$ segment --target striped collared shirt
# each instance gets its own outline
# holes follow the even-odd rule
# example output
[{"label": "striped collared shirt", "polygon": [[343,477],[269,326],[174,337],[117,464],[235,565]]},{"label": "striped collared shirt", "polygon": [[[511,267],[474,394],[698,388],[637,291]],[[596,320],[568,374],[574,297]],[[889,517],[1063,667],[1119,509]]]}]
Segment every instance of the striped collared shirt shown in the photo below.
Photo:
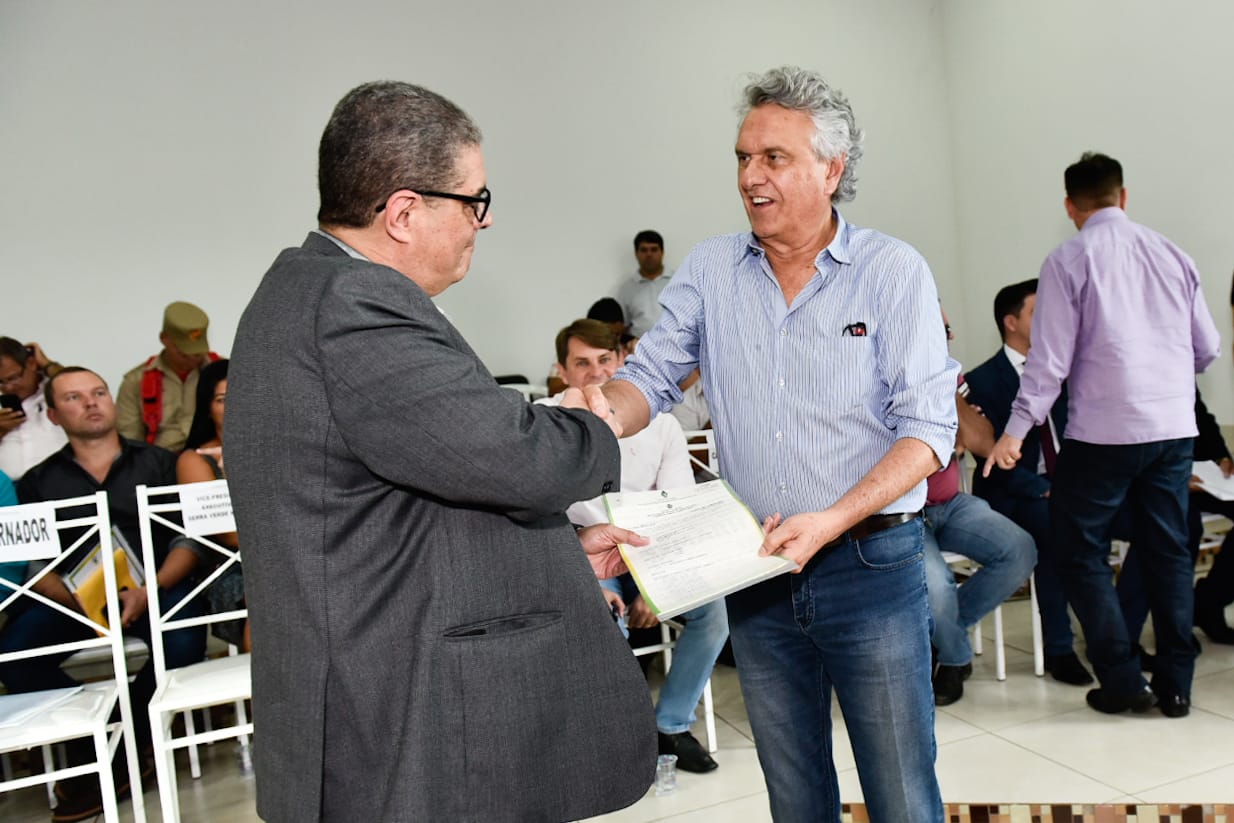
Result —
[{"label": "striped collared shirt", "polygon": [[[633,383],[646,397],[653,414],[667,410],[682,398],[677,384],[699,364],[716,434],[721,472],[758,517],[824,510],[856,484],[887,452],[898,438],[910,437],[926,442],[944,466],[952,457],[957,427],[954,395],[959,365],[948,356],[935,285],[926,261],[911,246],[873,230],[848,225],[836,211],[837,231],[833,242],[817,256],[815,274],[789,307],[756,238],[750,233],[719,236],[700,243],[689,254],[662,295],[663,315],[616,377]],[[883,510],[890,513],[919,510],[925,501],[925,481]]]}]

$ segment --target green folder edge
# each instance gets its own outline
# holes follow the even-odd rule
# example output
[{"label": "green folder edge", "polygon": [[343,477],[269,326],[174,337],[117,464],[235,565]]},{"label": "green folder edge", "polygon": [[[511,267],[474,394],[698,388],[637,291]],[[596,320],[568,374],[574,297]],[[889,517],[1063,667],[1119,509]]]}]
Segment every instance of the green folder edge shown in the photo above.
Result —
[{"label": "green folder edge", "polygon": [[[659,617],[661,610],[648,594],[639,576],[630,562],[627,544],[619,543],[618,549],[629,571],[645,600],[655,614]],[[728,492],[741,506],[757,527],[761,530],[761,524],[745,502],[735,492],[725,478],[718,478],[718,482],[722,482]],[[609,494],[603,495],[605,510],[611,525],[617,525],[613,519],[613,513],[609,504]]]}]

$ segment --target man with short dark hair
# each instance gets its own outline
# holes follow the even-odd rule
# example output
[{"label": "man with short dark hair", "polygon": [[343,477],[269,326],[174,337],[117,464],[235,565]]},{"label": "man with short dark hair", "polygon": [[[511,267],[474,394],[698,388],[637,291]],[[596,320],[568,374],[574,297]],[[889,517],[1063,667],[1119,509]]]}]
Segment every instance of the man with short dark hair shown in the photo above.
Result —
[{"label": "man with short dark hair", "polygon": [[[677,768],[703,774],[719,766],[691,732],[696,707],[729,633],[723,598],[684,612],[678,619],[686,624],[673,652],[673,661],[660,691],[656,711],[660,753],[678,756]],[[621,483],[623,491],[645,491],[694,485],[694,476],[682,428],[672,415],[660,414],[641,432],[621,440]],[[624,359],[618,340],[604,324],[593,320],[578,320],[561,330],[556,339],[558,366],[566,386],[580,387],[608,382]],[[620,610],[622,623],[634,629],[650,629],[660,625],[629,573],[601,581],[609,600]],[[573,503],[566,511],[569,520],[580,527],[608,522],[602,497]],[[536,402],[556,406],[561,395]]]},{"label": "man with short dark hair", "polygon": [[[44,394],[51,420],[63,428],[69,443],[25,474],[18,485],[19,499],[25,503],[72,498],[107,491],[110,520],[135,552],[140,552],[141,540],[135,487],[175,484],[175,456],[161,448],[122,438],[117,431],[115,406],[106,383],[96,373],[80,367],[66,367],[47,380]],[[90,635],[89,628],[40,603],[32,603],[10,619],[0,634],[0,651],[11,652],[59,640],[66,643]],[[197,556],[187,548],[169,548],[171,532],[156,525],[154,543],[159,562],[156,590],[165,606],[180,601],[191,589]],[[59,666],[70,652],[0,664],[0,679],[13,694],[77,685]],[[56,789],[60,800],[51,819],[64,823],[96,816],[102,811],[98,780],[90,776],[62,781]],[[205,650],[205,629],[199,627],[174,631],[163,636],[167,667],[174,668],[201,660]],[[146,708],[155,688],[152,656],[138,673],[131,687],[136,738],[142,748],[150,745],[149,717]],[[121,620],[125,630],[150,643],[152,638],[146,613],[149,585],[120,592]],[[75,610],[80,607],[57,575],[46,575],[35,587],[40,593]],[[201,605],[195,599],[179,613],[185,618],[201,614]],[[85,760],[93,746],[70,747],[70,757]]]},{"label": "man with short dark hair", "polygon": [[618,289],[617,299],[622,306],[629,333],[635,337],[641,337],[654,325],[662,310],[659,301],[660,294],[671,280],[671,274],[666,272],[663,261],[664,253],[664,240],[658,232],[651,230],[639,231],[634,240],[635,257],[638,262],[638,271],[635,276],[624,281]]},{"label": "man with short dark hair", "polygon": [[23,344],[11,337],[0,337],[0,393],[15,396],[21,405],[19,409],[0,408],[0,471],[16,481],[30,468],[64,445],[66,440],[63,430],[49,419],[42,392],[48,378],[63,368],[44,354],[37,343]]},{"label": "man with short dark hair", "polygon": [[618,488],[621,452],[610,428],[586,409],[580,390],[568,390],[560,409],[533,405],[500,386],[432,299],[466,276],[478,234],[493,222],[479,127],[457,105],[431,90],[401,82],[375,82],[350,90],[334,109],[319,144],[319,225],[300,246],[279,254],[241,318],[228,377],[226,462],[237,526],[246,546],[245,589],[254,641],[253,676],[258,814],[272,823],[450,820],[579,820],[627,805],[642,797],[655,771],[655,725],[645,683],[596,586],[594,566],[610,577],[624,570],[615,545],[639,538],[609,525],[574,531],[562,513],[574,501]]},{"label": "man with short dark hair", "polygon": [[139,440],[176,452],[183,449],[194,414],[197,379],[200,368],[219,356],[210,351],[207,336],[209,319],[205,312],[194,304],[177,300],[165,308],[159,340],[164,344],[162,350],[125,374],[117,395],[117,424],[122,437]]},{"label": "man with short dark hair", "polygon": [[[1079,232],[1052,251],[1042,265],[1032,343],[1009,421],[982,469],[987,476],[995,466],[1009,471],[1021,460],[1026,436],[1047,419],[1066,379],[1069,393],[1067,430],[1057,459],[1049,497],[1053,537],[1060,547],[1063,584],[1085,634],[1088,655],[1101,686],[1087,693],[1088,705],[1102,712],[1147,711],[1156,703],[1168,718],[1188,715],[1195,654],[1192,643],[1193,569],[1187,546],[1186,511],[1196,425],[1194,376],[1219,356],[1220,342],[1192,260],[1167,238],[1128,219],[1121,164],[1104,154],[1086,153],[1064,173],[1066,212]],[[1136,548],[1141,553],[1158,648],[1151,686],[1141,675],[1139,657],[1126,628],[1111,581],[1108,561],[1110,526],[1120,506],[1130,499]]]},{"label": "man with short dark hair", "polygon": [[[1058,570],[1058,548],[1050,534],[1049,495],[1055,460],[1062,444],[1067,420],[1066,388],[1064,384],[1044,423],[1029,431],[1021,448],[1021,457],[1011,469],[998,468],[987,477],[976,472],[972,491],[1031,534],[1037,547],[1036,582],[1046,669],[1055,680],[1074,685],[1087,685],[1094,681],[1073,650],[1074,638],[1067,602]],[[995,295],[993,316],[1004,344],[997,353],[967,374],[970,401],[980,408],[992,424],[996,438],[1002,435],[1009,420],[1029,349],[1038,282],[1036,278],[1004,287]]]}]

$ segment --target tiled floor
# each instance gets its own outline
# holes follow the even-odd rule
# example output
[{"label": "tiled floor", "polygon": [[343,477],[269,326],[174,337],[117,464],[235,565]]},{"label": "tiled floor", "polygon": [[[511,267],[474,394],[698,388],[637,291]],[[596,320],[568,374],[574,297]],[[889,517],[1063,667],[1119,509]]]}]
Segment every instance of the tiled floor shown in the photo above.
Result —
[{"label": "tiled floor", "polygon": [[[1191,716],[1173,721],[1159,714],[1104,716],[1085,706],[1084,689],[1033,676],[1027,601],[1004,605],[1007,640],[1007,680],[996,681],[991,642],[976,663],[962,700],[937,712],[938,772],[944,799],[950,803],[1105,804],[1234,803],[1234,647],[1214,645],[1202,637],[1203,653],[1198,659]],[[663,798],[650,794],[632,807],[594,820],[618,823],[669,821],[676,823],[760,823],[770,820],[766,794],[734,669],[721,667],[714,677],[720,770],[707,775],[679,774],[677,793]],[[253,778],[239,774],[233,742],[221,742],[206,752],[203,779],[195,782],[182,770],[181,805],[184,822],[237,823],[255,821]],[[37,789],[0,797],[0,819],[10,823],[48,820],[45,795]],[[862,793],[837,709],[837,766],[844,801],[860,803]],[[1003,818],[981,812],[980,820],[1064,820],[1038,814],[1021,805]],[[145,795],[150,820],[160,821],[157,795],[152,791]],[[1165,806],[1151,813],[1141,805],[1140,820],[1172,819]],[[1115,819],[1107,808],[1099,818],[1089,815],[1064,819]],[[956,820],[969,820],[967,810]],[[1234,622],[1234,608],[1226,616]],[[695,732],[702,739],[701,722]]]}]

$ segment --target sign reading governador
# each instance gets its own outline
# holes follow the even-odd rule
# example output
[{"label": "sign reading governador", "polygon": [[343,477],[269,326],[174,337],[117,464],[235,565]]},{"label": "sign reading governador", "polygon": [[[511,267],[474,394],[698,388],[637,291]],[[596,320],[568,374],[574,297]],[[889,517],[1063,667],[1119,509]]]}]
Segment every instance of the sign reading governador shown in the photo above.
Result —
[{"label": "sign reading governador", "polygon": [[54,504],[45,502],[0,508],[0,562],[11,562],[55,558],[60,552],[60,543],[57,531]]}]

